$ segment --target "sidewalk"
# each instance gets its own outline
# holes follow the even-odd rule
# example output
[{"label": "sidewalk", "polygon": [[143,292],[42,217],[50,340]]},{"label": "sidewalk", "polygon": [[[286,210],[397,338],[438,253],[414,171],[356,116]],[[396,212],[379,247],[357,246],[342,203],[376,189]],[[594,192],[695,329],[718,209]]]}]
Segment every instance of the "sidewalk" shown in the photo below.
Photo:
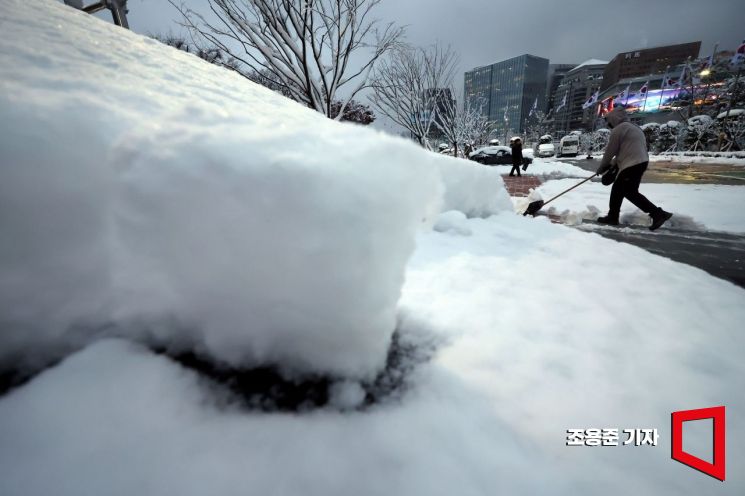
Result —
[{"label": "sidewalk", "polygon": [[524,174],[520,177],[515,176],[511,177],[506,173],[502,178],[510,195],[514,197],[524,197],[528,196],[530,189],[534,189],[542,184],[542,179],[536,176]]}]

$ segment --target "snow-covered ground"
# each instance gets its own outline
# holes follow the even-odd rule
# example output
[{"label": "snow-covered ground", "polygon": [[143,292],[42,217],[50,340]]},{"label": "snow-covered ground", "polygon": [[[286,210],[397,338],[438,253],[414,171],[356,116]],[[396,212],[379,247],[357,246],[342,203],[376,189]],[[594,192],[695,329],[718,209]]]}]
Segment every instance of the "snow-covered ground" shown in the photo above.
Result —
[{"label": "snow-covered ground", "polygon": [[701,152],[697,153],[687,152],[681,153],[674,153],[655,155],[650,155],[650,162],[667,163],[675,164],[680,163],[707,164],[713,164],[739,166],[745,166],[745,152]]},{"label": "snow-covered ground", "polygon": [[[535,176],[540,176],[544,179],[557,178],[564,178],[573,177],[582,178],[591,176],[593,173],[569,163],[548,159],[535,159],[528,167],[526,171],[521,171],[522,175]],[[487,166],[497,170],[501,174],[509,174],[512,166],[506,165],[497,165],[495,166]]]},{"label": "snow-covered ground", "polygon": [[[226,494],[314,495],[671,494],[744,494],[745,427],[744,290],[695,269],[601,237],[513,213],[498,170],[424,152],[411,143],[362,128],[335,123],[224,70],[48,0],[6,0],[0,3],[0,147],[3,165],[0,170],[0,363],[5,369],[46,366],[45,371],[0,397],[0,493],[4,496]],[[319,373],[333,380],[327,407],[288,413],[247,410],[232,402],[221,387],[150,348],[156,344],[170,351],[191,350],[224,365],[243,368],[272,362],[296,374]],[[722,484],[670,459],[670,412],[717,405],[727,405],[728,481]],[[659,446],[566,447],[567,428],[658,428]],[[365,381],[380,369],[395,326],[402,346],[403,388],[362,409]],[[710,445],[709,433],[694,431],[685,440],[695,447]]]},{"label": "snow-covered ground", "polygon": [[[691,229],[704,229],[737,233],[745,233],[745,186],[642,183],[639,191],[649,198],[653,203],[675,214],[670,225]],[[610,186],[604,186],[599,182],[590,181],[560,197],[546,206],[546,210],[553,209],[553,213],[564,215],[572,223],[572,217],[596,218],[598,214],[603,215],[607,214]],[[548,199],[576,184],[578,180],[566,179],[548,181],[537,188],[544,200]],[[621,210],[622,220],[631,223],[641,223],[648,222],[649,217],[625,199]],[[516,210],[524,210],[525,199],[515,198]]]}]

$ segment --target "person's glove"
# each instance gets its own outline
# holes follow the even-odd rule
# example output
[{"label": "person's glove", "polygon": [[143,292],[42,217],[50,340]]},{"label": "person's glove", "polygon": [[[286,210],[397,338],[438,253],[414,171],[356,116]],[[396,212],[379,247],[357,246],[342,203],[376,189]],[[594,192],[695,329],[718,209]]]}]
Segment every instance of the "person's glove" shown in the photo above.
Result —
[{"label": "person's glove", "polygon": [[596,172],[598,175],[602,175],[603,174],[611,168],[611,164],[609,163],[607,164],[601,164],[599,168],[598,168]]}]

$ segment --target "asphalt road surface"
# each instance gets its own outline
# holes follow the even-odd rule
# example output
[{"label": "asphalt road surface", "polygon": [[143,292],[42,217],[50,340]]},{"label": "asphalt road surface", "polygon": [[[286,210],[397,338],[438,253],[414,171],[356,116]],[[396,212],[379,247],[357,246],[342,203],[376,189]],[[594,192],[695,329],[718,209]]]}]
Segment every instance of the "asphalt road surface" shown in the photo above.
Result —
[{"label": "asphalt road surface", "polygon": [[642,227],[617,227],[601,226],[590,222],[577,226],[579,230],[594,232],[608,238],[634,245],[667,258],[699,268],[714,276],[731,282],[745,289],[745,236],[735,234],[704,231],[688,231],[662,228],[654,232]]}]

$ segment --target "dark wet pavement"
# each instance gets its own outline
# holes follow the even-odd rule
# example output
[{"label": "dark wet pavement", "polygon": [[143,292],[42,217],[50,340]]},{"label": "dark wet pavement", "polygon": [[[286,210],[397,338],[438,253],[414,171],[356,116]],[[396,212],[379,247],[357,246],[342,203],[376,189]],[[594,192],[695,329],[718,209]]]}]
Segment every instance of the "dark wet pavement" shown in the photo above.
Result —
[{"label": "dark wet pavement", "polygon": [[599,234],[605,237],[634,245],[661,256],[699,268],[714,276],[731,282],[745,289],[745,235],[704,231],[688,231],[662,228],[654,232],[642,227],[625,227],[617,228],[592,224],[581,224],[578,229]]},{"label": "dark wet pavement", "polygon": [[[593,224],[581,224],[578,229],[597,233],[605,237],[634,245],[661,256],[702,269],[710,274],[745,288],[745,235],[704,231],[687,231],[664,227],[654,232],[640,226],[634,227],[615,228]],[[745,198],[745,172],[742,167],[728,165],[658,162],[653,162],[643,177],[643,182],[653,183],[702,184],[719,184],[743,186],[743,192]],[[592,160],[579,157],[572,159],[559,159],[593,172],[599,167],[599,156]]]}]

